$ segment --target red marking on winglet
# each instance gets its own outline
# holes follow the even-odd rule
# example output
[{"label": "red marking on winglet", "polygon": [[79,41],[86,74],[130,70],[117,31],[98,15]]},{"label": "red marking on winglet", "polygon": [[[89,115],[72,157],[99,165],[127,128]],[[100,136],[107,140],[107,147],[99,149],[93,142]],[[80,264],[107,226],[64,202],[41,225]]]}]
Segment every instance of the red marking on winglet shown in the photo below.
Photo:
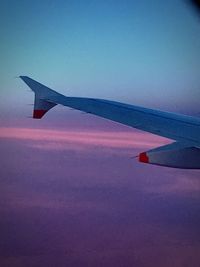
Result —
[{"label": "red marking on winglet", "polygon": [[146,153],[147,152],[142,152],[144,153],[140,153],[139,156],[139,161],[145,163],[149,163],[149,159]]},{"label": "red marking on winglet", "polygon": [[42,118],[47,111],[48,110],[34,110],[33,114],[33,118],[38,119]]}]

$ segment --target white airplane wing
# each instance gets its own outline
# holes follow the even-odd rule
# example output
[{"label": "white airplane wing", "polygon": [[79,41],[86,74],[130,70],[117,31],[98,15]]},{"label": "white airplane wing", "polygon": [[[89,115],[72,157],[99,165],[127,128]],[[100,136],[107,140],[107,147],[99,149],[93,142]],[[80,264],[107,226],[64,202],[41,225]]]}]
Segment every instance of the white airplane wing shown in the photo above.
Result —
[{"label": "white airplane wing", "polygon": [[47,111],[56,105],[59,104],[99,116],[122,124],[148,132],[174,140],[175,142],[169,145],[154,149],[140,154],[138,159],[142,162],[164,166],[179,168],[185,168],[200,169],[200,119],[195,117],[155,110],[107,100],[90,98],[70,97],[64,96],[49,88],[26,76],[19,76],[35,93],[35,98],[33,118],[41,119]]}]

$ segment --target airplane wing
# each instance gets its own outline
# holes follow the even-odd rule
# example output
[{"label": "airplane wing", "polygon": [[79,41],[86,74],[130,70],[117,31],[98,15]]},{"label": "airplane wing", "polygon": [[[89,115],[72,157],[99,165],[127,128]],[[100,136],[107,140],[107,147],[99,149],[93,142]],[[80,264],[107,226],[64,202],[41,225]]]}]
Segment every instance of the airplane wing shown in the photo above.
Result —
[{"label": "airplane wing", "polygon": [[[140,154],[138,159],[142,162],[165,166],[181,168],[200,168],[200,118],[150,109],[118,102],[101,99],[90,98],[70,97],[62,95],[34,80],[26,76],[19,76],[35,93],[35,99],[33,117],[39,119],[43,117],[46,112],[56,105],[59,104],[66,106],[92,114],[141,130],[148,132],[174,140],[175,142],[169,145],[166,150],[166,146]],[[172,151],[175,156],[172,163],[171,156]],[[164,157],[164,161],[160,159]]]}]

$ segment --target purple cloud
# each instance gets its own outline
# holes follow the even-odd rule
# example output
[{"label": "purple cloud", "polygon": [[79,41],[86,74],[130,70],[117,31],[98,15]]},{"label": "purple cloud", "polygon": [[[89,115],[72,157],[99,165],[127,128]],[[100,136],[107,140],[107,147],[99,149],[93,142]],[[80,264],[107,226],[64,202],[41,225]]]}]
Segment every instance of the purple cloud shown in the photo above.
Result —
[{"label": "purple cloud", "polygon": [[0,213],[0,260],[1,266],[44,266],[52,264],[54,266],[127,266],[149,267],[157,265],[162,267],[187,265],[198,266],[199,260],[199,226],[200,220],[199,199],[200,182],[198,172],[177,170],[156,167],[138,163],[135,159],[129,157],[141,150],[164,144],[167,140],[150,135],[131,131],[109,131],[97,128],[92,131],[86,128],[82,130],[63,129],[53,130],[49,129],[15,128],[0,129],[1,155],[0,166],[1,170],[0,183],[1,192]]}]

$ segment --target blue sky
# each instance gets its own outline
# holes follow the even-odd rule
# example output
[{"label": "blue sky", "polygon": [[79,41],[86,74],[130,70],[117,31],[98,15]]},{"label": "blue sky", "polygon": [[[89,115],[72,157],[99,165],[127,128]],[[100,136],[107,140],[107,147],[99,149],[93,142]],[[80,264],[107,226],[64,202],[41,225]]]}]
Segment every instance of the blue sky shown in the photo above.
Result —
[{"label": "blue sky", "polygon": [[28,1],[21,0],[14,3],[10,1],[1,1],[0,6],[1,13],[0,20],[2,26],[0,47],[1,59],[1,88],[3,109],[12,104],[17,107],[27,101],[27,96],[23,89],[27,87],[13,77],[19,75],[28,75],[66,94],[78,96],[87,96],[114,99],[119,101],[195,114],[198,112],[199,100],[200,69],[199,52],[200,45],[199,20],[191,6],[187,5],[185,1],[178,0],[164,1],[110,1]]}]

